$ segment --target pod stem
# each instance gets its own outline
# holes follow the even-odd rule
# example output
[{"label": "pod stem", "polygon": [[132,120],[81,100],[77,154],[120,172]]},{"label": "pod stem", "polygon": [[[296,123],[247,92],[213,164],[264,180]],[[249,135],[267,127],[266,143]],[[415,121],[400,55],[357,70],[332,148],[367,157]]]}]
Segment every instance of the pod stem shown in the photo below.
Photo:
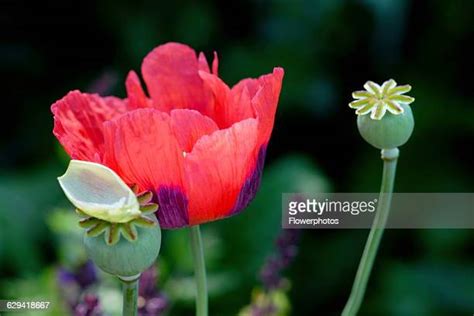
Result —
[{"label": "pod stem", "polygon": [[199,225],[195,225],[190,227],[191,248],[194,261],[195,276],[197,293],[196,300],[196,316],[208,316],[208,301],[207,284],[205,262],[202,239]]},{"label": "pod stem", "polygon": [[124,280],[120,277],[123,287],[123,303],[122,316],[136,316],[137,314],[138,287],[139,285],[139,276],[132,280]]},{"label": "pod stem", "polygon": [[355,316],[359,311],[366,289],[370,275],[384,231],[389,214],[395,178],[397,161],[399,154],[398,148],[384,149],[381,152],[381,157],[384,162],[382,180],[377,210],[362,256],[353,285],[350,296],[342,313],[342,316]]}]

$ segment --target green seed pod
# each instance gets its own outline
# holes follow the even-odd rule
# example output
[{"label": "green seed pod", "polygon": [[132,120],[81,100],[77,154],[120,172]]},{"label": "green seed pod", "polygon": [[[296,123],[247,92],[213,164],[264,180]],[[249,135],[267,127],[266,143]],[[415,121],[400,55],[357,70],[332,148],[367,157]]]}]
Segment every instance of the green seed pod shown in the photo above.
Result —
[{"label": "green seed pod", "polygon": [[154,263],[159,253],[161,242],[161,231],[159,225],[151,227],[141,227],[137,225],[136,227],[138,238],[134,241],[127,240],[126,238],[121,238],[115,245],[108,245],[103,235],[92,237],[84,233],[84,242],[87,254],[93,261],[99,267],[106,272],[124,278],[136,276],[143,272]]},{"label": "green seed pod", "polygon": [[353,92],[352,96],[355,100],[349,103],[349,107],[355,109],[358,116],[357,123],[360,134],[368,143],[379,149],[392,149],[400,146],[407,142],[413,132],[414,124],[414,118],[409,104],[413,103],[415,99],[404,94],[411,90],[411,85],[405,85],[397,86],[395,80],[391,79],[386,81],[381,85],[371,81],[367,81],[364,85],[365,90]]},{"label": "green seed pod", "polygon": [[153,196],[152,192],[144,191],[137,195],[136,186],[131,188],[111,169],[101,164],[83,161],[72,160],[65,174],[58,179],[63,190],[68,198],[75,207],[80,217],[79,225],[86,229],[84,240],[86,251],[95,264],[106,272],[116,275],[123,279],[128,279],[137,277],[155,261],[159,253],[161,242],[161,231],[157,220],[154,214],[158,209],[158,205],[152,202]]},{"label": "green seed pod", "polygon": [[374,120],[368,115],[359,115],[357,119],[357,123],[360,134],[369,144],[379,149],[389,149],[398,147],[406,143],[412,134],[414,127],[414,120],[411,108],[405,104],[401,104],[404,110],[402,114],[396,115],[388,112],[379,120]]}]

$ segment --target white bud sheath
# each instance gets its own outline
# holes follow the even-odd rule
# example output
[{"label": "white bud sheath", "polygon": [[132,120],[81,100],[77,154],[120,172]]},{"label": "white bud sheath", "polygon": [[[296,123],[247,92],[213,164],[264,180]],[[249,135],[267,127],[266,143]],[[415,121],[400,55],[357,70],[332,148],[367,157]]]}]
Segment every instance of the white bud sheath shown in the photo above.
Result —
[{"label": "white bud sheath", "polygon": [[115,172],[106,166],[97,163],[75,160],[71,160],[67,170],[64,175],[58,178],[60,185],[69,201],[78,209],[90,216],[110,222],[115,223],[126,223],[136,218],[141,215],[139,203],[135,194]]}]

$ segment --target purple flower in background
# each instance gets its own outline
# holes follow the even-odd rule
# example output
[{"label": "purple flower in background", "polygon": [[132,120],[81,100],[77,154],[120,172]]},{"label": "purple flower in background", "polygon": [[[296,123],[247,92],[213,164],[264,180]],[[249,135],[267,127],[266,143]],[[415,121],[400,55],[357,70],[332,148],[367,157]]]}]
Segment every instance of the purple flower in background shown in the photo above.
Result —
[{"label": "purple flower in background", "polygon": [[75,306],[74,311],[74,316],[98,316],[102,315],[102,313],[100,309],[99,301],[98,297],[92,294],[86,294],[80,302]]},{"label": "purple flower in background", "polygon": [[158,279],[156,266],[152,266],[143,273],[140,278],[139,285],[138,312],[138,316],[156,316],[163,315],[164,311],[168,308],[169,304],[168,298],[163,293],[158,290],[157,285],[157,279]]},{"label": "purple flower in background", "polygon": [[300,234],[300,230],[288,229],[284,229],[279,235],[276,241],[277,251],[268,258],[263,267],[260,273],[260,278],[264,286],[265,290],[272,290],[280,287],[283,279],[281,273],[293,260],[296,256],[298,251],[298,245]]},{"label": "purple flower in background", "polygon": [[77,283],[82,290],[97,282],[97,274],[93,264],[90,260],[85,263],[77,268],[76,271],[71,271],[61,267],[58,272],[58,277],[60,284]]},{"label": "purple flower in background", "polygon": [[[72,271],[63,267],[59,268],[57,273],[58,283],[62,294],[70,309],[73,316],[98,316],[102,315],[99,299],[96,295],[87,292],[88,288],[98,282],[96,269],[91,261],[88,261]],[[169,306],[169,301],[165,294],[158,289],[157,285],[158,275],[156,267],[152,267],[143,272],[140,278],[139,284],[138,313],[139,316],[162,316]]]},{"label": "purple flower in background", "polygon": [[98,279],[97,276],[96,269],[91,261],[86,261],[84,264],[80,265],[72,271],[72,270],[61,267],[58,269],[57,274],[58,283],[61,294],[64,298],[73,314],[77,316],[96,316],[101,315],[98,298],[94,295],[86,293],[86,290],[91,286],[97,283]]},{"label": "purple flower in background", "polygon": [[252,316],[265,316],[274,315],[278,310],[278,308],[270,302],[266,305],[260,306],[256,305],[252,306],[251,311],[252,312],[250,312]]},{"label": "purple flower in background", "polygon": [[267,316],[290,315],[291,307],[287,293],[289,289],[289,282],[284,277],[282,273],[294,260],[298,252],[298,245],[300,237],[300,230],[287,230],[283,229],[275,242],[276,247],[276,251],[267,258],[260,272],[260,278],[263,288],[257,287],[252,293],[252,300],[251,304],[243,308],[239,315],[246,316]]}]

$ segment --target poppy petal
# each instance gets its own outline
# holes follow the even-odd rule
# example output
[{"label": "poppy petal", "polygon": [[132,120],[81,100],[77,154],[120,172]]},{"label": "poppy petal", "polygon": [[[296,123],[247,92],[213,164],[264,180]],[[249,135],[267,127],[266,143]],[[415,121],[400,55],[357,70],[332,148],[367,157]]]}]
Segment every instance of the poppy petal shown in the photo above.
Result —
[{"label": "poppy petal", "polygon": [[244,88],[247,89],[251,97],[255,96],[255,95],[260,87],[259,79],[257,78],[247,78],[240,81],[235,85],[232,88],[232,92],[239,94]]},{"label": "poppy petal", "polygon": [[275,116],[280,94],[284,72],[282,68],[276,67],[272,74],[261,76],[258,80],[261,86],[257,93],[255,95],[252,100],[252,104],[256,112],[257,117],[259,121],[259,139],[258,143],[261,145],[267,144],[268,142],[273,128]]},{"label": "poppy petal", "polygon": [[217,76],[218,76],[218,64],[219,64],[217,52],[214,52],[214,58],[212,64],[212,73]]},{"label": "poppy petal", "polygon": [[[202,52],[200,52],[198,58],[199,65],[199,69],[200,71],[204,71],[208,73],[211,73],[211,71],[208,63],[204,53]],[[214,58],[212,64],[212,74],[218,76],[218,59],[217,52],[214,52]]]},{"label": "poppy petal", "polygon": [[209,72],[200,71],[199,74],[203,80],[205,86],[209,88],[212,93],[213,97],[213,102],[209,105],[210,115],[214,119],[218,126],[222,128],[226,128],[230,126],[226,124],[226,117],[228,114],[226,110],[228,108],[226,104],[230,95],[230,89],[220,78],[213,74],[207,73]]},{"label": "poppy petal", "polygon": [[200,71],[204,71],[208,73],[210,73],[210,70],[209,65],[206,58],[204,53],[200,51],[198,59],[199,65],[199,69]]},{"label": "poppy petal", "polygon": [[255,112],[251,103],[251,100],[260,87],[258,79],[249,78],[242,80],[229,90],[228,86],[219,78],[214,75],[200,73],[206,85],[208,85],[213,93],[214,97],[213,118],[220,128],[224,129],[229,127],[235,123],[250,118],[256,118]]},{"label": "poppy petal", "polygon": [[255,117],[259,119],[261,132],[259,144],[263,144],[267,143],[270,136],[273,125],[275,114],[281,88],[284,71],[282,68],[276,67],[272,74],[267,74],[255,79],[248,78],[243,80],[238,83],[231,89],[230,96],[226,105],[225,112],[225,121],[224,126],[229,126],[234,123],[250,117]]},{"label": "poppy petal", "polygon": [[266,145],[262,145],[258,152],[257,159],[252,171],[246,178],[233,207],[230,211],[228,215],[233,215],[237,213],[246,208],[249,204],[254,198],[260,186],[263,170],[266,153]]},{"label": "poppy petal", "polygon": [[167,43],[156,48],[145,57],[142,66],[142,73],[150,95],[153,101],[154,106],[164,112],[168,112],[172,109],[185,108],[194,109],[206,114],[210,96],[210,92],[204,89],[202,79],[198,74],[199,68],[199,63],[195,51],[188,46],[176,43]]},{"label": "poppy petal", "polygon": [[[226,127],[230,126],[236,122],[238,122],[248,118],[256,118],[256,114],[251,102],[252,96],[247,85],[243,84],[236,88],[234,87],[229,95],[225,108],[221,110],[221,116],[223,116],[222,121],[222,127],[226,128]],[[253,90],[253,86],[249,88]]]},{"label": "poppy petal", "polygon": [[160,208],[157,213],[158,218],[162,227],[169,228],[184,226],[188,224],[187,206],[187,200],[184,193],[182,181],[183,177],[183,162],[184,158],[173,130],[170,116],[155,109],[139,109],[128,113],[117,119],[105,123],[104,132],[106,156],[106,164],[118,173],[126,183],[138,185],[140,190],[149,190],[154,192]]},{"label": "poppy petal", "polygon": [[126,86],[127,96],[130,108],[133,109],[142,108],[151,106],[150,101],[147,97],[141,85],[140,80],[138,76],[134,71],[130,71],[126,79]]},{"label": "poppy petal", "polygon": [[202,136],[210,134],[219,129],[218,127],[212,119],[194,110],[181,109],[171,110],[171,124],[181,149],[186,154],[191,152],[194,145]]},{"label": "poppy petal", "polygon": [[235,124],[227,129],[217,131],[198,140],[193,149],[185,158],[186,186],[187,197],[193,202],[189,205],[189,220],[191,225],[213,220],[227,216],[234,206],[244,183],[249,174],[253,171],[256,159],[255,148],[257,140],[258,128],[257,120],[251,118]]},{"label": "poppy petal", "polygon": [[127,106],[123,100],[113,97],[101,97],[96,94],[89,94],[80,92],[76,90],[70,92],[63,98],[52,105],[51,110],[54,115],[54,128],[53,132],[72,159],[100,162],[103,151],[103,138],[102,123],[112,119],[126,112]]},{"label": "poppy petal", "polygon": [[142,190],[156,189],[157,185],[162,183],[168,185],[181,185],[181,179],[183,159],[182,152],[174,135],[169,115],[153,109],[138,109],[104,124],[104,130],[106,158],[105,162],[113,169],[129,184],[137,184]]}]

